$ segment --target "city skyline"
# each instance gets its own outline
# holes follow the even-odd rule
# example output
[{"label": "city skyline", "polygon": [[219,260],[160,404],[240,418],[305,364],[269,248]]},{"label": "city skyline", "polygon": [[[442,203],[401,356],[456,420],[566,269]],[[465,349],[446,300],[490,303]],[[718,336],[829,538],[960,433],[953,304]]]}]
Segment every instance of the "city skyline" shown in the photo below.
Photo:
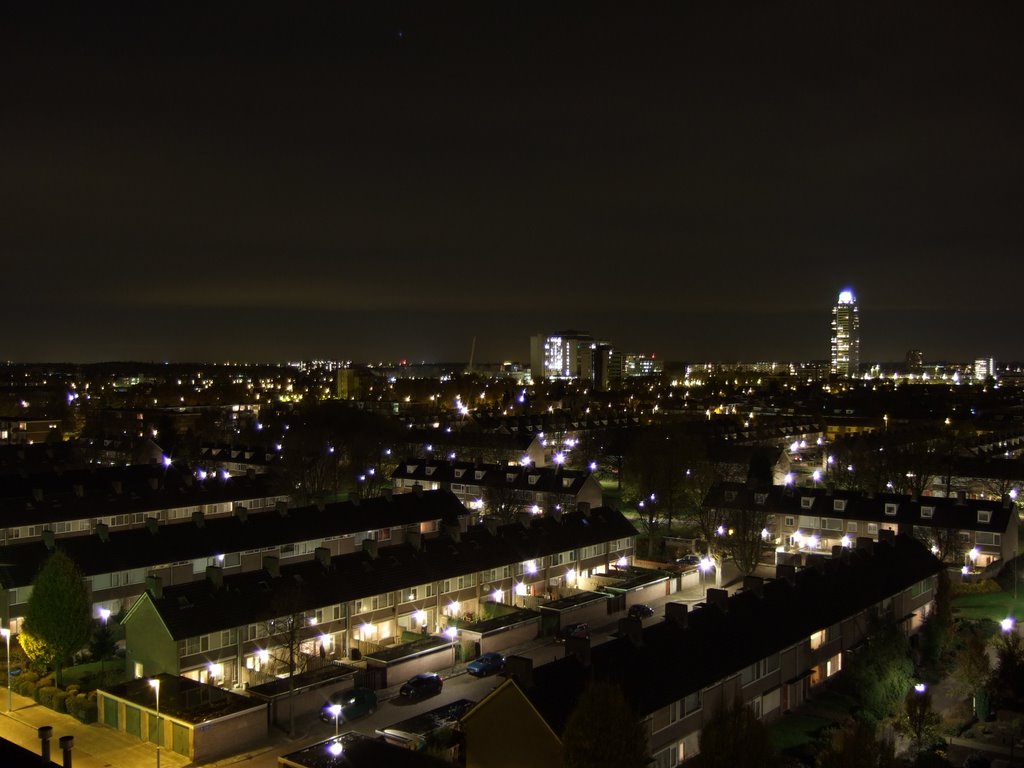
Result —
[{"label": "city skyline", "polygon": [[862,315],[862,360],[902,360],[908,349],[922,349],[925,360],[1023,359],[1012,311],[1021,267],[1022,104],[1016,95],[1018,7],[980,8],[950,2],[929,5],[926,24],[910,7],[823,8],[809,3],[742,9],[610,5],[583,13],[565,7],[377,6],[279,18],[259,10],[212,9],[208,15],[85,12],[53,20],[28,7],[11,12],[0,33],[0,55],[13,79],[0,129],[0,248],[9,289],[0,313],[0,358],[20,361],[357,359],[466,360],[474,340],[476,360],[529,360],[529,336],[553,328],[585,328],[623,348],[674,360],[825,359],[832,298],[854,285]]}]

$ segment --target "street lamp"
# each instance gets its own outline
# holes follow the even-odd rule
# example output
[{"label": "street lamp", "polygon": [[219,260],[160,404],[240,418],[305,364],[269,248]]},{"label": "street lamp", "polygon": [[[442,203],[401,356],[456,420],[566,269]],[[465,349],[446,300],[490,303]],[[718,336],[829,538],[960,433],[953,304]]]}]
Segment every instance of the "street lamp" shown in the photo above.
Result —
[{"label": "street lamp", "polygon": [[452,643],[453,665],[453,670],[456,662],[455,643],[458,631],[455,626],[449,626],[444,631],[444,635],[450,639]]},{"label": "street lamp", "polygon": [[713,567],[713,563],[711,559],[706,556],[701,558],[698,564],[699,576],[702,588],[702,595],[706,598],[706,585],[705,581],[707,572]]},{"label": "street lamp", "polygon": [[330,706],[328,710],[334,717],[336,727],[335,732],[336,738],[339,734],[339,721],[340,715],[342,708],[340,704],[335,703]]},{"label": "street lamp", "polygon": [[156,752],[156,767],[160,768],[160,754],[162,739],[160,716],[160,707],[159,703],[160,683],[160,679],[149,679],[149,685],[155,690],[156,714],[157,733]]},{"label": "street lamp", "polygon": [[1015,628],[1015,619],[1012,617],[1008,617],[1000,620],[1000,627],[1002,632],[1008,634],[1013,632]]},{"label": "street lamp", "polygon": [[6,662],[7,679],[6,680],[8,692],[8,703],[7,712],[12,711],[11,673],[10,642],[11,632],[8,627],[0,628],[0,633],[5,638],[7,651]]}]

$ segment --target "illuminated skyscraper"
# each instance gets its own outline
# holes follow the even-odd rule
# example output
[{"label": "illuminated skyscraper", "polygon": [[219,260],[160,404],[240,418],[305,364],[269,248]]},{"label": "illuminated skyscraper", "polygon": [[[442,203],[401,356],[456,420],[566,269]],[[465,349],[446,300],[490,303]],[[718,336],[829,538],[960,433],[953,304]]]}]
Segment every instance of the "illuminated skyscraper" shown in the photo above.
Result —
[{"label": "illuminated skyscraper", "polygon": [[859,311],[852,291],[848,289],[841,292],[832,310],[831,331],[831,374],[854,378],[858,374],[860,359]]}]

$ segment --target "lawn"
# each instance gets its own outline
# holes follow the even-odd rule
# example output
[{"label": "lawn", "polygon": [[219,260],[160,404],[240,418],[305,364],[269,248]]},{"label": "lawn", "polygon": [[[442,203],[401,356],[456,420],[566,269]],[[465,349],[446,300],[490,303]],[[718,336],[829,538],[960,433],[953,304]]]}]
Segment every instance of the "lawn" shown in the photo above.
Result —
[{"label": "lawn", "polygon": [[769,729],[772,740],[778,750],[783,751],[802,746],[813,742],[823,727],[831,725],[833,721],[812,715],[790,714],[783,717],[771,725]]},{"label": "lawn", "polygon": [[63,681],[65,686],[73,684],[82,684],[84,679],[85,687],[89,688],[101,684],[112,685],[123,681],[127,678],[125,673],[123,660],[108,660],[104,662],[93,662],[67,667],[63,670]]},{"label": "lawn", "polygon": [[1024,618],[1024,590],[1019,594],[1016,600],[1012,594],[1001,591],[981,594],[967,594],[954,597],[952,602],[955,617],[970,620],[988,619],[997,622],[1009,616]]}]

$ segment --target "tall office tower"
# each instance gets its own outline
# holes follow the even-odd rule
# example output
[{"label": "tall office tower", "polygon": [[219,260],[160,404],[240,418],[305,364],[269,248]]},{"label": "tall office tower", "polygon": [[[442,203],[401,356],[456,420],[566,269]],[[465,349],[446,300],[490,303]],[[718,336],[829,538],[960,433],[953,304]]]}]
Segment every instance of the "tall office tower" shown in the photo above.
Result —
[{"label": "tall office tower", "polygon": [[831,331],[831,374],[849,377],[857,377],[860,360],[860,343],[859,312],[853,292],[847,289],[841,292],[832,310]]},{"label": "tall office tower", "polygon": [[982,382],[989,377],[995,377],[995,363],[993,358],[979,358],[975,360],[973,370],[975,380]]},{"label": "tall office tower", "polygon": [[915,349],[907,350],[905,361],[905,365],[908,373],[920,373],[924,367],[924,358],[923,351]]},{"label": "tall office tower", "polygon": [[533,380],[591,378],[589,372],[582,370],[581,365],[589,360],[588,352],[595,339],[588,333],[570,330],[551,334],[538,334],[531,337],[531,372]]}]

